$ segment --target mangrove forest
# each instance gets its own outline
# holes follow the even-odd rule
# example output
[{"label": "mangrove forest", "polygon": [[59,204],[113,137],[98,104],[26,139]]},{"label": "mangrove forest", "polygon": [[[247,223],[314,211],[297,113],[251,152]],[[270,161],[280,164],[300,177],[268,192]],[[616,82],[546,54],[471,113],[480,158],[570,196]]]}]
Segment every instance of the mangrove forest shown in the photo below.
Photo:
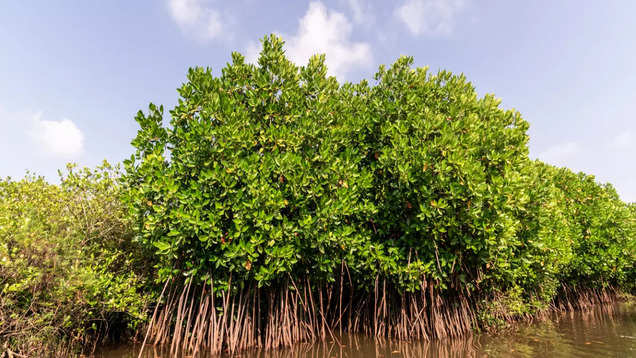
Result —
[{"label": "mangrove forest", "polygon": [[375,339],[430,340],[498,329],[554,311],[581,309],[630,297],[636,290],[636,204],[623,202],[611,184],[601,184],[592,176],[529,158],[528,124],[516,110],[502,108],[501,101],[491,94],[480,96],[464,75],[413,67],[413,58],[401,57],[391,66],[380,66],[373,79],[342,83],[327,74],[324,56],[316,55],[301,67],[286,57],[283,40],[273,35],[264,38],[257,63],[250,63],[238,52],[218,75],[203,67],[190,68],[173,110],[154,104],[136,114],[139,131],[132,140],[131,155],[120,164],[81,169],[70,164],[55,185],[34,174],[0,181],[0,351],[10,357],[87,354],[104,344],[123,341],[162,346],[172,354],[203,356],[239,352],[250,348],[269,349],[359,333]]}]

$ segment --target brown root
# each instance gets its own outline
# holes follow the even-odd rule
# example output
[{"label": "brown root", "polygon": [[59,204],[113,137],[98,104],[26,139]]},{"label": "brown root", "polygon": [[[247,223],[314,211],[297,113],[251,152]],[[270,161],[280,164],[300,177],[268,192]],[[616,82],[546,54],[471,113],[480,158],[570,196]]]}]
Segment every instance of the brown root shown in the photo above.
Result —
[{"label": "brown root", "polygon": [[271,349],[291,345],[298,342],[308,342],[329,340],[338,343],[342,333],[363,333],[378,339],[423,340],[446,337],[457,337],[470,332],[475,323],[474,306],[468,296],[460,293],[443,295],[433,281],[422,280],[420,290],[410,293],[400,293],[384,279],[377,278],[372,293],[357,293],[354,288],[343,264],[341,281],[333,285],[313,285],[309,279],[299,284],[290,278],[275,288],[260,288],[253,286],[230,290],[215,290],[213,285],[195,286],[192,282],[167,284],[165,290],[165,300],[155,312],[147,329],[147,341],[155,345],[169,346],[171,356],[227,353],[232,354],[251,348]]}]

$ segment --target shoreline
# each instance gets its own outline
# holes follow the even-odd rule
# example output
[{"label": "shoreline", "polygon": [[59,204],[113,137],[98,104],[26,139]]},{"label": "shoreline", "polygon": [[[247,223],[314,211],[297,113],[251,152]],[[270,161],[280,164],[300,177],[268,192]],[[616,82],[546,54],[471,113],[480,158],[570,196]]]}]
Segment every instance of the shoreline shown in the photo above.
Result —
[{"label": "shoreline", "polygon": [[[439,338],[427,340],[422,339],[406,341],[401,340],[369,337],[363,334],[344,334],[335,340],[329,337],[324,340],[309,342],[297,342],[290,346],[267,350],[253,348],[242,351],[238,356],[248,356],[297,357],[302,356],[303,352],[316,352],[316,358],[320,352],[336,352],[340,350],[363,345],[375,345],[378,349],[390,352],[399,351],[404,357],[420,357],[422,352],[428,352],[426,356],[438,353],[444,356],[463,356],[467,353],[477,354],[476,346],[483,345],[482,341],[492,342],[510,338],[531,327],[545,324],[547,320],[551,326],[565,320],[582,319],[591,315],[591,319],[596,321],[610,319],[621,314],[636,302],[635,297],[631,295],[619,296],[616,300],[599,303],[592,306],[588,306],[571,309],[551,309],[547,312],[511,322],[508,327],[494,331],[471,332],[463,336]],[[93,357],[100,358],[106,358],[113,354],[117,357],[124,357],[125,352],[134,352],[134,358],[139,354],[140,344],[123,344],[112,346],[105,346],[98,349]],[[144,350],[150,357],[154,356],[159,357],[170,352],[170,347],[152,346],[146,346]],[[228,357],[227,353],[213,355],[203,354],[197,356],[206,357]],[[179,356],[188,356],[184,354]]]}]

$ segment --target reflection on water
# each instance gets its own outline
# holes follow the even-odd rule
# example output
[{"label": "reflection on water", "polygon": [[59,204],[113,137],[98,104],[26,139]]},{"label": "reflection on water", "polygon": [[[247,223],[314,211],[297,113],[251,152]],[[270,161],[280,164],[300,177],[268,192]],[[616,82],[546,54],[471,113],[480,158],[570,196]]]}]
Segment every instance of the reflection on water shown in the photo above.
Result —
[{"label": "reflection on water", "polygon": [[[555,315],[552,319],[530,324],[518,325],[514,331],[493,335],[476,335],[461,339],[413,342],[377,341],[358,335],[349,335],[319,343],[309,344],[298,344],[290,348],[268,351],[248,351],[236,356],[246,358],[313,358],[374,357],[381,358],[418,357],[636,357],[636,306],[624,303],[583,312],[572,312]],[[99,353],[96,357],[111,358],[136,358],[139,347],[121,347]],[[168,353],[163,352],[156,347],[147,346],[144,351],[144,358],[170,357]]]}]

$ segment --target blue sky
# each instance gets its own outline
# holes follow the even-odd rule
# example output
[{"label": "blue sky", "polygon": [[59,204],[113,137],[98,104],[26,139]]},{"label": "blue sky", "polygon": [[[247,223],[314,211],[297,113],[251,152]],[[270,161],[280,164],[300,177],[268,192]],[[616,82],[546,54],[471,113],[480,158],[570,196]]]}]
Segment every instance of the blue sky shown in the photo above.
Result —
[{"label": "blue sky", "polygon": [[492,93],[501,98],[503,107],[518,109],[530,123],[530,156],[595,175],[599,181],[613,183],[624,200],[636,201],[636,33],[636,1],[601,1],[414,0],[386,1],[341,0],[308,2],[237,0],[232,2],[207,0],[114,1],[33,1],[1,1],[0,13],[0,176],[22,177],[27,169],[55,180],[57,170],[70,161],[92,166],[104,159],[117,162],[132,154],[130,143],[138,128],[133,119],[137,110],[147,108],[148,102],[173,106],[177,98],[176,88],[184,81],[188,66],[211,66],[217,75],[235,49],[253,59],[260,38],[275,31],[286,39],[288,56],[302,65],[311,53],[326,53],[330,72],[344,82],[370,78],[380,64],[390,64],[401,54],[414,56],[416,65],[465,73],[481,94]]}]

